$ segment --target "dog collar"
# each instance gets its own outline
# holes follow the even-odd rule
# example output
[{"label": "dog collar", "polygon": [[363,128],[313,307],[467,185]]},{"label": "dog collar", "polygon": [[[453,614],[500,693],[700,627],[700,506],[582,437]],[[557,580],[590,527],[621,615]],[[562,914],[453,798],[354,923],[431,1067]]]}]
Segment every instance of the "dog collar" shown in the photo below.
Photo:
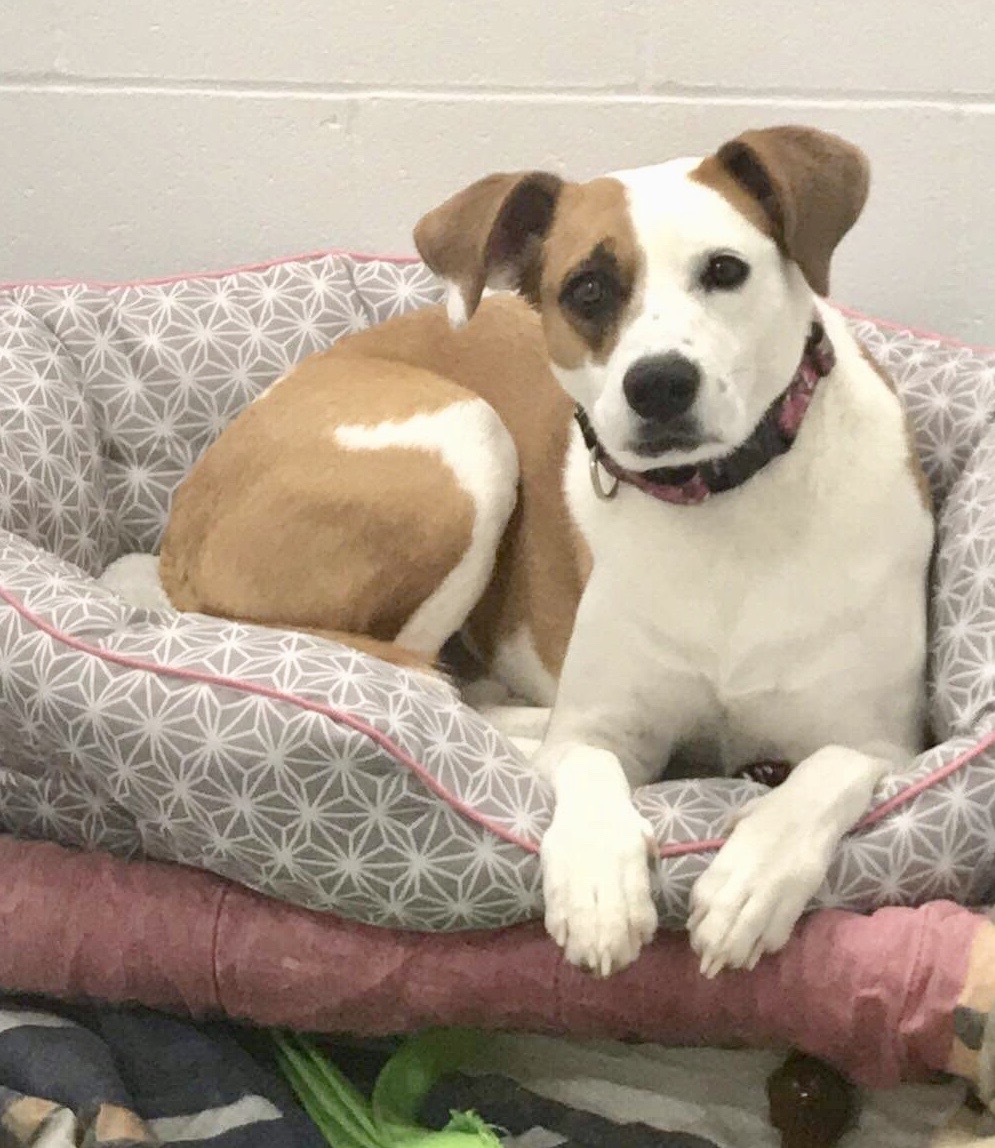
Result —
[{"label": "dog collar", "polygon": [[[832,371],[836,361],[834,348],[820,321],[813,320],[800,363],[790,384],[768,409],[746,441],[724,458],[681,467],[662,467],[643,472],[630,471],[617,464],[604,450],[585,411],[578,405],[573,413],[589,452],[591,481],[596,494],[605,501],[614,498],[621,483],[632,485],[658,500],[679,505],[696,505],[714,494],[722,493],[742,485],[774,459],[787,452],[796,439],[819,382]],[[603,481],[601,470],[613,479],[607,486]]]}]

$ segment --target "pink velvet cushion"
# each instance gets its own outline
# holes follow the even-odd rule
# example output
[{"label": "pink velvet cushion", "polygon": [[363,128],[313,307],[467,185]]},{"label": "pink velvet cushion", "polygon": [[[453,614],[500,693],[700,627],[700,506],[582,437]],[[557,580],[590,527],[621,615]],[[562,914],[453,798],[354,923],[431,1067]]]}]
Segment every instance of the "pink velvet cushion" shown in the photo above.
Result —
[{"label": "pink velvet cushion", "polygon": [[917,909],[884,909],[867,918],[831,909],[806,918],[787,948],[749,973],[725,973],[710,982],[701,978],[683,932],[661,934],[633,967],[607,980],[595,979],[565,964],[559,950],[536,924],[444,936],[378,929],[272,901],[207,873],[153,862],[124,862],[102,854],[79,854],[51,844],[0,839],[0,917],[0,984],[5,990],[115,1002],[129,1001],[192,1014],[217,1012],[267,1025],[369,1034],[412,1031],[430,1025],[454,1024],[682,1043],[789,1044],[825,1057],[868,1086],[886,1086],[946,1068],[954,1042],[953,1015],[963,991],[978,930],[995,931],[982,918],[948,902]]}]

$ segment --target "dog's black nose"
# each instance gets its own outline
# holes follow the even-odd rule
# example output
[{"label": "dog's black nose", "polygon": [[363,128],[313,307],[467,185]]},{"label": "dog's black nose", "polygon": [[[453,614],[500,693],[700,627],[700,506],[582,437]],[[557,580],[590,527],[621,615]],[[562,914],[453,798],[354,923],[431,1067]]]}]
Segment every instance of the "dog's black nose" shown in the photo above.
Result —
[{"label": "dog's black nose", "polygon": [[635,413],[644,419],[665,422],[686,413],[694,402],[700,383],[700,370],[696,364],[679,353],[671,352],[637,360],[627,371],[623,380],[623,389],[627,402]]}]

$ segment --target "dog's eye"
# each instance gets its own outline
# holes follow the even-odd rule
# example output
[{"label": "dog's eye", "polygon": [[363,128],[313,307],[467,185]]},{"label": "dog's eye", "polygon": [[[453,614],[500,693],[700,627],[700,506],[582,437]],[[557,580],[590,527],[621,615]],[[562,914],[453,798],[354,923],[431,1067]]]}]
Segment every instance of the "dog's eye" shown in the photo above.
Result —
[{"label": "dog's eye", "polygon": [[700,284],[707,290],[731,291],[741,286],[749,276],[750,270],[749,265],[737,256],[729,254],[717,254],[709,258],[700,277]]},{"label": "dog's eye", "polygon": [[613,307],[617,292],[614,282],[602,272],[589,271],[578,274],[568,281],[561,293],[561,303],[575,313],[578,317],[589,320],[597,319]]}]

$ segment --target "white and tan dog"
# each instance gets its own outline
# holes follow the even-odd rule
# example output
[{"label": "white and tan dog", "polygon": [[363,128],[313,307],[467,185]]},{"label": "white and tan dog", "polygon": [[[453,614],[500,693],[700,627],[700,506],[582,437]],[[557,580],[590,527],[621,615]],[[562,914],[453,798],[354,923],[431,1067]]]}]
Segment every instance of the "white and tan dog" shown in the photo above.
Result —
[{"label": "white and tan dog", "polygon": [[824,297],[832,251],[860,214],[869,182],[863,155],[842,140],[807,128],[777,128],[745,133],[711,155],[574,184],[547,173],[496,174],[467,188],[419,222],[415,241],[427,264],[450,283],[449,310],[429,309],[353,336],[299,365],[231,424],[178,490],[160,559],[161,583],[176,608],[331,635],[400,663],[425,664],[460,630],[496,679],[527,702],[554,708],[535,766],[554,786],[556,814],[541,846],[547,926],[570,960],[604,974],[629,964],[655,932],[650,833],[629,797],[679,756],[723,774],[763,758],[795,765],[785,783],[749,805],[694,890],[690,937],[708,975],[725,966],[748,967],[782,945],[825,875],[836,844],[867,809],[879,777],[913,758],[923,738],[927,571],[934,536],[930,504],[898,400]]}]

